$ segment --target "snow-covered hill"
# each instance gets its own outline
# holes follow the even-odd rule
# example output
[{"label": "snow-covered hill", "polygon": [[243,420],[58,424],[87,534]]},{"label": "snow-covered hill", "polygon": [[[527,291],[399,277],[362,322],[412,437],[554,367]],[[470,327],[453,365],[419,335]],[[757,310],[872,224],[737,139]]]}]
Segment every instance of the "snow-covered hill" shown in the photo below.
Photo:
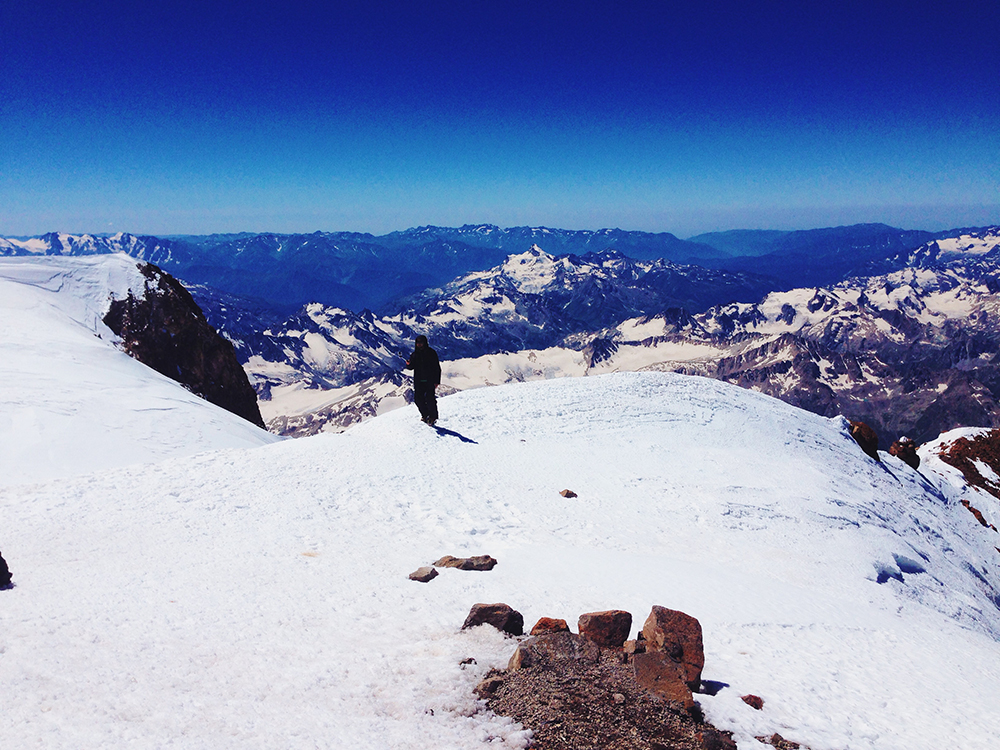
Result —
[{"label": "snow-covered hill", "polygon": [[[776,732],[815,750],[991,749],[1000,728],[1000,579],[996,533],[978,523],[958,501],[968,493],[954,476],[929,469],[922,475],[887,454],[878,464],[859,451],[842,420],[819,417],[765,396],[705,378],[655,373],[633,373],[483,388],[442,398],[440,430],[420,424],[412,407],[391,412],[345,432],[106,471],[84,478],[0,489],[0,544],[18,585],[0,593],[0,738],[4,747],[96,748],[109,746],[407,748],[525,747],[524,731],[482,710],[471,689],[489,667],[505,664],[515,644],[489,628],[459,631],[473,603],[504,601],[523,612],[528,626],[543,615],[574,622],[584,612],[617,607],[632,612],[639,626],[653,604],[682,610],[700,619],[705,632],[705,679],[721,684],[718,694],[696,696],[712,723],[734,731],[741,750],[763,747],[752,737]],[[407,580],[407,573],[444,555],[485,554],[500,560],[490,573],[447,569],[427,585]],[[163,425],[177,443],[191,440],[191,424]],[[122,440],[140,435],[144,427],[133,421],[121,427]],[[749,692],[765,699],[761,712],[739,700]]]},{"label": "snow-covered hill", "polygon": [[275,438],[234,415],[211,404],[114,348],[115,334],[102,322],[112,300],[144,295],[147,281],[134,260],[120,254],[83,257],[0,257],[0,433],[0,484],[13,484],[75,474],[228,447],[239,448],[273,442]]}]

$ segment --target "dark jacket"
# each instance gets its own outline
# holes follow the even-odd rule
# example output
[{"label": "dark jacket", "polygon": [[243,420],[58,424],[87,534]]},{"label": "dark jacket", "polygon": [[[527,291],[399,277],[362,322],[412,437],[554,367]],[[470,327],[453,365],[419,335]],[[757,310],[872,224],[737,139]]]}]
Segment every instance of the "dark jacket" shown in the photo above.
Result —
[{"label": "dark jacket", "polygon": [[441,369],[439,359],[435,350],[428,345],[413,351],[406,364],[406,368],[413,370],[414,382],[425,383],[432,385],[439,385],[441,378]]}]

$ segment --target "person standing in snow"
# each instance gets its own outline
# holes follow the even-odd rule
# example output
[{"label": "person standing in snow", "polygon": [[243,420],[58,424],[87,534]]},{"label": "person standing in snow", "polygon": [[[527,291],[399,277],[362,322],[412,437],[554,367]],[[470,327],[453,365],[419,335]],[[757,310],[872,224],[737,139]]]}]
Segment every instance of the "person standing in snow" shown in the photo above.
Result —
[{"label": "person standing in snow", "polygon": [[440,384],[441,370],[439,359],[435,350],[428,345],[427,337],[423,335],[418,335],[415,340],[415,348],[406,363],[405,368],[413,370],[413,381],[414,401],[420,412],[422,420],[429,425],[434,425],[438,417],[435,389]]},{"label": "person standing in snow", "polygon": [[11,584],[12,577],[6,562],[0,553],[0,589],[5,588]]}]

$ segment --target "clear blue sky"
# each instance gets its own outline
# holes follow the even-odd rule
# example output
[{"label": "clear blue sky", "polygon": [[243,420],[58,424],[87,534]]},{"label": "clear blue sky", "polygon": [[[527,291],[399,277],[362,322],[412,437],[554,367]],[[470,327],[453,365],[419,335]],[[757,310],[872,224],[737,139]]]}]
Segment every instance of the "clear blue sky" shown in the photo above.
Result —
[{"label": "clear blue sky", "polygon": [[953,4],[868,0],[864,2],[543,2],[472,0],[465,2],[264,2],[64,2],[4,0],[0,4],[0,235],[22,235],[53,231],[169,234],[237,231],[391,230],[426,224],[548,225],[574,229],[613,227],[690,234],[735,228],[806,228],[873,221],[926,230],[1000,221],[1000,2],[975,0]]}]

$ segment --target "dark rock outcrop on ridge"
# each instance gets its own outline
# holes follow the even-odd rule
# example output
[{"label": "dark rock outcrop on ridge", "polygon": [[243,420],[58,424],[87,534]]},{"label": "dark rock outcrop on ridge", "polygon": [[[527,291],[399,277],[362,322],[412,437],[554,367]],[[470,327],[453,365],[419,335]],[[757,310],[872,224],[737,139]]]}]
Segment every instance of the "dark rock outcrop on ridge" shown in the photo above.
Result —
[{"label": "dark rock outcrop on ridge", "polygon": [[146,294],[141,297],[130,295],[125,299],[112,301],[104,322],[121,340],[124,351],[137,360],[183,385],[196,394],[260,427],[264,427],[254,390],[236,356],[233,346],[210,326],[191,296],[178,280],[151,264],[140,263],[139,268],[146,280]]}]

